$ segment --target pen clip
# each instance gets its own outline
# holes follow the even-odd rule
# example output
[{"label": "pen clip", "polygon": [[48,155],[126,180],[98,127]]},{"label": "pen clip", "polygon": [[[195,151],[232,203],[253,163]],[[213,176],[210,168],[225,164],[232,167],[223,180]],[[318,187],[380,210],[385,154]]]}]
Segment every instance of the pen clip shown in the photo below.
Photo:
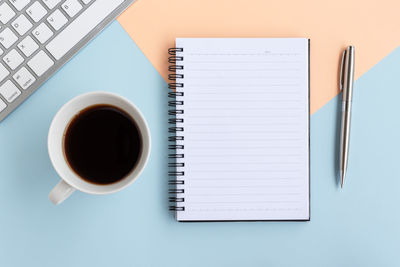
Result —
[{"label": "pen clip", "polygon": [[342,58],[340,73],[340,82],[339,80],[340,91],[344,90],[343,89],[343,76],[344,68],[346,53],[347,49],[346,49],[343,51]]}]

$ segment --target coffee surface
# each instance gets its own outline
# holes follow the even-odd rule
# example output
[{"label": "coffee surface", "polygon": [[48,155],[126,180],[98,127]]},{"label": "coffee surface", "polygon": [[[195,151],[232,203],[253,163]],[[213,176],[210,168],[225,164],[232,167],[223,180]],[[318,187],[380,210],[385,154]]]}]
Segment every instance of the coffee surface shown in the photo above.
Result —
[{"label": "coffee surface", "polygon": [[67,128],[64,138],[64,152],[69,165],[81,178],[91,183],[105,185],[117,182],[127,176],[135,167],[140,157],[142,149],[142,142],[140,132],[134,120],[122,110],[116,107],[109,105],[95,105],[87,108],[74,117]]}]

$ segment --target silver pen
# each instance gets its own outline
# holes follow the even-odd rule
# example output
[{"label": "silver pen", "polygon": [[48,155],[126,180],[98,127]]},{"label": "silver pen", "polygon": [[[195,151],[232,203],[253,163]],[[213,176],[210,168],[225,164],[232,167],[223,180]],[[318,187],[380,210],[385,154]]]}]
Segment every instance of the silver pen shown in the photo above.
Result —
[{"label": "silver pen", "polygon": [[341,128],[340,151],[340,169],[341,189],[343,186],[347,170],[348,159],[349,151],[350,131],[351,117],[352,99],[353,93],[354,71],[355,58],[354,57],[355,51],[354,46],[348,46],[343,53],[342,60],[340,78],[340,89],[342,92],[342,107]]}]

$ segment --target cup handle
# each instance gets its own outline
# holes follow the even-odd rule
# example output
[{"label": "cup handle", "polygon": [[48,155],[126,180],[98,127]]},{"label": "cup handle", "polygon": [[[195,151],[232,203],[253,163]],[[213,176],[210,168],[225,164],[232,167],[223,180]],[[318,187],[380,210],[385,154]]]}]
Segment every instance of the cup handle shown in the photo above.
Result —
[{"label": "cup handle", "polygon": [[60,204],[61,203],[71,195],[75,190],[75,188],[74,188],[68,184],[63,180],[61,180],[51,191],[49,194],[49,198],[52,203],[56,205]]}]

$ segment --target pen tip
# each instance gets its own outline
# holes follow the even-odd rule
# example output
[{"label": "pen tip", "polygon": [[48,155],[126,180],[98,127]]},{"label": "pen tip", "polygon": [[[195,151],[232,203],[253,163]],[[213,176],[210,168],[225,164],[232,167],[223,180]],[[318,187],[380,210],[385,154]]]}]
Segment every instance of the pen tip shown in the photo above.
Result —
[{"label": "pen tip", "polygon": [[346,172],[347,171],[343,170],[341,172],[341,188],[343,188],[345,178]]}]

